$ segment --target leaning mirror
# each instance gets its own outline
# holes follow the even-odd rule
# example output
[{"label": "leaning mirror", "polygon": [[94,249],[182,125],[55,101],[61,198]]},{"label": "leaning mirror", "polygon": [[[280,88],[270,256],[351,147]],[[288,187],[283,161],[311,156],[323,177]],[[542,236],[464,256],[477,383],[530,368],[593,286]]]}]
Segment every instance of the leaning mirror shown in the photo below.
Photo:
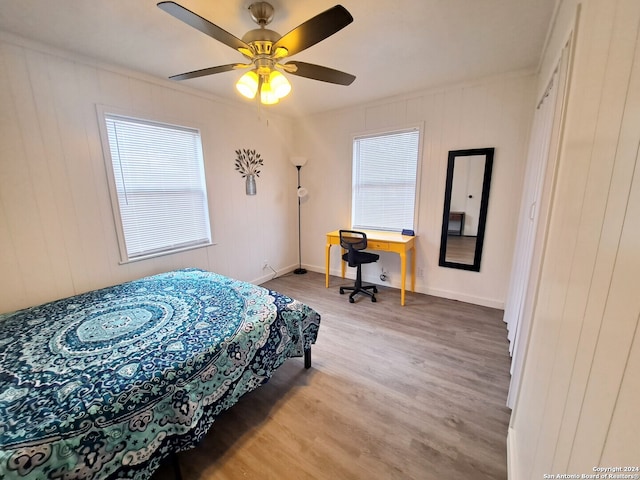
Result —
[{"label": "leaning mirror", "polygon": [[442,227],[439,266],[475,271],[479,271],[482,254],[494,152],[494,148],[449,151]]}]

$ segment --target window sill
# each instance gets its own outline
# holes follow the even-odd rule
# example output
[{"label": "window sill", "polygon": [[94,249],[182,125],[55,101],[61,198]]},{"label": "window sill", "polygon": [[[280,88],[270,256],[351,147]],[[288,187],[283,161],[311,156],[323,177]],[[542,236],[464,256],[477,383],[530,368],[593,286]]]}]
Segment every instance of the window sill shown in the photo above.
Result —
[{"label": "window sill", "polygon": [[208,242],[208,243],[189,246],[175,249],[152,253],[131,258],[126,259],[122,259],[119,263],[121,265],[132,263],[168,255],[171,255],[200,248],[204,248],[217,245],[212,242]]}]

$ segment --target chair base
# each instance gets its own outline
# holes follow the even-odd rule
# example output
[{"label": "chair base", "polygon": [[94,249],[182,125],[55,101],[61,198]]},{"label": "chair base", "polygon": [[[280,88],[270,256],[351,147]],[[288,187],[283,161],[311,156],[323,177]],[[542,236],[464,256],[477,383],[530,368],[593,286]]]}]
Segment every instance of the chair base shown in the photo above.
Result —
[{"label": "chair base", "polygon": [[355,287],[357,286],[349,287],[347,286],[339,288],[340,294],[344,294],[346,290],[347,291],[353,291],[349,296],[349,302],[354,303],[355,301],[354,296],[360,293],[370,296],[372,302],[377,302],[376,298],[374,294],[378,292],[376,285],[366,285],[368,286],[363,286]]}]

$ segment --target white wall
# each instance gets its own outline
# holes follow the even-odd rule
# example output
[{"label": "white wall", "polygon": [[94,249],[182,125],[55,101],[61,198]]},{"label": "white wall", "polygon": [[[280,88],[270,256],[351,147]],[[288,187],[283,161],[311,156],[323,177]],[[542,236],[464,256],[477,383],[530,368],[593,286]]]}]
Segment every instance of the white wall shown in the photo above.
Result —
[{"label": "white wall", "polygon": [[[261,266],[266,258],[275,269],[290,269],[297,261],[295,170],[289,162],[293,130],[291,120],[265,114],[264,108],[260,119],[255,105],[225,103],[163,80],[151,79],[91,63],[3,33],[0,46],[0,313],[171,269],[191,266],[209,269],[244,280],[260,281],[271,277]],[[127,109],[142,116],[201,128],[214,246],[120,266],[95,104]],[[244,179],[234,170],[235,148],[256,148],[265,160],[263,172],[257,180],[257,197],[245,196]]]},{"label": "white wall", "polygon": [[[577,30],[574,66],[570,80],[566,119],[558,161],[558,172],[544,252],[521,385],[513,411],[509,433],[509,479],[530,480],[542,478],[544,474],[592,474],[594,467],[637,466],[640,458],[640,322],[640,297],[638,293],[638,273],[640,269],[640,157],[640,3],[636,0],[591,0],[582,2]],[[577,1],[562,1],[551,45],[545,56],[542,72],[547,72],[558,56],[567,32],[573,27]]]},{"label": "white wall", "polygon": [[[424,124],[417,230],[417,291],[499,308],[503,307],[509,277],[526,152],[526,146],[533,109],[535,77],[524,74],[511,74],[390,99],[358,107],[315,115],[296,123],[296,148],[310,160],[302,170],[302,183],[310,190],[310,197],[303,207],[303,262],[309,269],[324,272],[325,233],[350,225],[352,157],[352,139],[357,134],[420,124]],[[439,267],[438,263],[448,151],[453,149],[496,147],[482,266],[480,273]],[[389,272],[390,285],[400,286],[399,257],[394,254],[383,254],[378,263],[362,267],[365,280],[380,283],[378,278],[382,267]],[[339,248],[332,250],[332,274],[339,274]]]}]

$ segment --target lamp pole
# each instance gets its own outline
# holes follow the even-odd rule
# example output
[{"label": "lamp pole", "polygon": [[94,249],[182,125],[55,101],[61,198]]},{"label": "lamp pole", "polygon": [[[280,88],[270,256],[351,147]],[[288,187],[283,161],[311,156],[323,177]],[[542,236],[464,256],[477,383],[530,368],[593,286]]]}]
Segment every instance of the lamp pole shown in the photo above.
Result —
[{"label": "lamp pole", "polygon": [[[301,199],[299,195],[297,195],[298,199],[298,247],[299,267],[292,272],[295,274],[306,274],[307,270],[301,267]],[[297,178],[298,182],[297,189],[297,194],[301,186],[300,181],[300,172],[302,165],[296,165],[297,171]]]}]

